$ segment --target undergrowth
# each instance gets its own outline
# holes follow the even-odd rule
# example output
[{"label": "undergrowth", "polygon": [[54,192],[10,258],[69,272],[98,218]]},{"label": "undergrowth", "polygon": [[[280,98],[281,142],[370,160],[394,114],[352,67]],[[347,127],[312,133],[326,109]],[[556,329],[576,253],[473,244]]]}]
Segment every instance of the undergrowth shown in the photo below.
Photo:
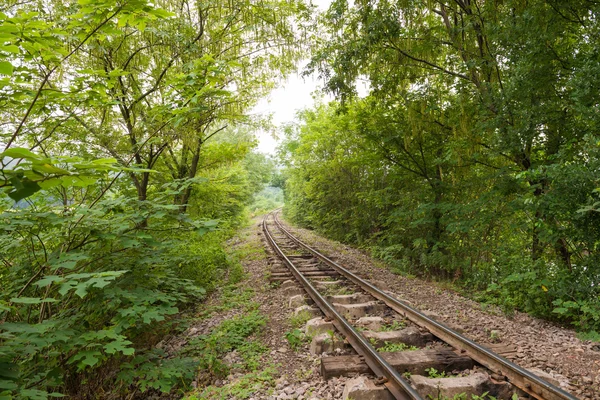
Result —
[{"label": "undergrowth", "polygon": [[275,378],[277,375],[277,370],[275,366],[269,366],[257,371],[249,372],[239,377],[235,378],[228,384],[220,387],[212,385],[201,389],[185,398],[186,400],[219,399],[225,400],[234,398],[237,399],[248,399],[258,392],[275,386]]},{"label": "undergrowth", "polygon": [[[205,384],[215,377],[225,377],[233,368],[240,368],[254,371],[260,366],[260,358],[267,348],[257,340],[247,340],[252,336],[260,333],[267,320],[256,310],[223,322],[208,335],[203,335],[193,339],[184,351],[184,354],[198,357],[200,370],[204,373]],[[229,365],[223,360],[223,356],[235,350],[241,361],[233,365]]]}]

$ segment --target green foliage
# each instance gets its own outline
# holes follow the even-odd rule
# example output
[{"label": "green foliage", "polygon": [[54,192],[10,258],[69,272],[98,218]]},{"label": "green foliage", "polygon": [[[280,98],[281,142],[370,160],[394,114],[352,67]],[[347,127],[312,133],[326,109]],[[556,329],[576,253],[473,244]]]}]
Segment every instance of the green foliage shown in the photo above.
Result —
[{"label": "green foliage", "polygon": [[294,351],[298,350],[301,346],[306,340],[305,336],[301,330],[296,328],[292,330],[285,333],[285,337],[288,342],[290,346]]},{"label": "green foliage", "polygon": [[[224,243],[246,219],[245,208],[269,180],[274,164],[252,150],[257,144],[251,129],[267,126],[266,121],[248,117],[248,110],[290,71],[301,54],[294,38],[303,31],[310,9],[301,1],[269,1],[253,4],[243,1],[184,4],[180,1],[160,1],[160,5],[143,0],[121,2],[80,0],[63,2],[8,2],[0,10],[0,143],[0,288],[0,397],[46,398],[67,395],[96,398],[99,392],[119,399],[150,391],[169,392],[185,388],[193,377],[198,362],[186,357],[175,358],[151,349],[167,333],[178,328],[181,312],[202,302],[206,292],[227,281],[230,285],[244,278],[241,266],[224,251]],[[247,364],[256,364],[257,349],[233,343],[247,354]],[[234,338],[244,335],[231,327]]]},{"label": "green foliage", "polygon": [[284,202],[282,189],[272,186],[268,186],[260,192],[254,196],[253,202],[249,208],[252,214],[256,215],[260,215],[272,210],[282,207]]},{"label": "green foliage", "polygon": [[227,375],[231,366],[223,362],[223,356],[234,350],[238,352],[243,361],[242,367],[251,370],[256,370],[260,365],[260,357],[266,350],[265,346],[255,341],[249,341],[248,338],[253,335],[259,333],[266,323],[265,319],[257,310],[224,322],[209,335],[201,336],[191,341],[186,351],[187,354],[199,356],[200,360],[199,367],[214,376],[223,377]]},{"label": "green foliage", "polygon": [[303,310],[294,315],[290,316],[289,320],[292,327],[297,328],[299,328],[306,324],[312,317],[311,313],[305,310]]},{"label": "green foliage", "polygon": [[553,305],[557,307],[553,309],[553,312],[559,315],[563,318],[569,321],[584,332],[586,332],[592,329],[597,329],[600,325],[600,301],[598,298],[594,299],[574,301],[570,300],[565,301],[559,298],[553,301]]},{"label": "green foliage", "polygon": [[[566,8],[537,1],[524,8],[518,1],[466,5],[453,2],[441,9],[432,3],[384,3],[373,1],[357,4],[335,0],[320,21],[317,44],[308,70],[319,72],[336,101],[299,112],[297,122],[282,129],[286,139],[280,148],[286,217],[299,224],[341,241],[367,247],[399,273],[456,282],[470,292],[488,291],[484,298],[509,310],[518,309],[588,330],[598,327],[598,244],[600,240],[597,171],[600,164],[597,105],[599,96],[581,76],[598,70],[597,55],[586,38],[598,29],[598,21],[591,17],[598,9],[597,5],[582,2],[568,10],[578,18],[564,19]],[[370,88],[368,95],[357,97],[356,82],[367,78]]]},{"label": "green foliage", "polygon": [[214,386],[209,386],[198,391],[198,393],[184,398],[188,400],[215,399],[220,399],[222,400],[234,398],[239,399],[248,399],[258,392],[275,386],[275,377],[277,373],[277,369],[271,365],[258,371],[248,373],[228,384],[220,387]]},{"label": "green foliage", "polygon": [[198,366],[198,361],[190,357],[183,357],[167,358],[165,354],[158,350],[153,350],[143,355],[135,357],[129,361],[123,363],[118,374],[118,381],[124,384],[128,384],[135,383],[143,393],[149,389],[154,389],[164,393],[169,393],[175,386],[184,391],[195,377]]},{"label": "green foliage", "polygon": [[581,340],[584,341],[590,341],[598,343],[600,343],[600,334],[596,331],[590,331],[588,332],[582,332],[578,333],[577,337]]},{"label": "green foliage", "polygon": [[248,311],[250,311],[258,308],[258,304],[250,301],[254,296],[255,292],[250,288],[244,287],[234,284],[230,284],[221,287],[220,290],[219,304],[217,305],[205,308],[202,314],[204,316],[209,316],[216,312],[221,312],[233,309],[242,309]]},{"label": "green foliage", "polygon": [[380,352],[391,352],[408,351],[412,351],[419,350],[419,348],[418,347],[406,345],[405,343],[391,343],[386,341],[383,346],[377,349]]},{"label": "green foliage", "polygon": [[383,331],[396,331],[402,329],[406,327],[405,323],[401,321],[394,320],[389,324],[383,324],[380,330]]},{"label": "green foliage", "polygon": [[445,371],[439,372],[434,368],[429,368],[425,370],[428,374],[429,378],[445,378],[449,376],[444,372]]},{"label": "green foliage", "polygon": [[[72,207],[43,203],[40,198],[34,200],[35,207],[6,210],[0,217],[5,264],[0,270],[0,280],[2,284],[3,318],[6,322],[2,325],[0,349],[4,361],[20,372],[11,379],[19,387],[25,387],[45,376],[46,388],[65,388],[64,374],[77,372],[86,375],[108,363],[111,358],[132,357],[135,352],[135,339],[154,329],[157,323],[167,320],[188,304],[203,297],[206,289],[178,276],[177,266],[170,261],[175,240],[162,233],[176,230],[193,238],[198,230],[207,226],[204,222],[191,220],[171,213],[172,206],[160,202],[140,204],[137,200],[116,197],[98,201],[93,208],[84,206]],[[139,223],[152,220],[153,229],[143,228]]]},{"label": "green foliage", "polygon": [[54,158],[39,156],[24,148],[11,148],[0,153],[0,187],[16,202],[31,196],[40,190],[56,187],[66,188],[71,187],[85,187],[95,184],[97,180],[108,177],[106,172],[118,170],[115,166],[116,159],[97,159],[90,162],[78,157],[58,157]]},{"label": "green foliage", "polygon": [[322,295],[326,296],[349,295],[354,293],[351,288],[348,288],[348,287],[335,284],[331,284],[333,285],[327,285],[323,291],[322,290]]}]

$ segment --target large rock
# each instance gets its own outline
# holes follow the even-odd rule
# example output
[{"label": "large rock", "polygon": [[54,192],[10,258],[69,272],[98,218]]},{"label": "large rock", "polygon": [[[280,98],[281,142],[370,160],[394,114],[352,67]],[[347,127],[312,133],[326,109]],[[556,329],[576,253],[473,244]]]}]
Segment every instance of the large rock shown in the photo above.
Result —
[{"label": "large rock", "polygon": [[333,332],[331,333],[322,333],[317,335],[313,337],[310,347],[310,353],[313,355],[319,355],[323,353],[332,353],[336,348],[343,349],[346,345],[344,340],[340,338]]},{"label": "large rock", "polygon": [[294,295],[289,298],[289,302],[288,304],[289,308],[296,308],[304,305],[308,305],[307,297],[301,294],[297,295]]},{"label": "large rock", "polygon": [[332,303],[336,310],[340,313],[347,319],[355,320],[370,314],[383,312],[387,307],[383,304],[376,302],[366,302],[368,303],[350,304],[346,304]]},{"label": "large rock", "polygon": [[398,331],[385,331],[381,332],[367,331],[362,332],[363,336],[368,339],[373,339],[377,342],[373,346],[377,348],[382,347],[387,343],[403,343],[409,346],[421,347],[433,340],[433,336],[429,333],[422,333],[415,327],[409,327]]},{"label": "large rock", "polygon": [[411,376],[411,380],[415,388],[424,399],[431,395],[431,398],[437,398],[446,397],[451,399],[455,396],[465,394],[468,399],[474,395],[479,396],[484,393],[489,381],[489,376],[484,373],[475,373],[465,377],[430,378],[419,375],[415,375]]},{"label": "large rock", "polygon": [[384,385],[375,385],[373,381],[364,376],[359,376],[349,380],[346,383],[342,398],[345,400],[393,400],[394,398]]},{"label": "large rock", "polygon": [[539,377],[543,379],[549,383],[555,386],[560,386],[560,380],[556,377],[538,368],[531,368],[530,371]]},{"label": "large rock", "polygon": [[362,317],[356,321],[356,325],[366,328],[372,331],[380,331],[385,324],[384,318],[376,316],[371,316],[373,317]]},{"label": "large rock", "polygon": [[298,287],[296,281],[290,279],[285,281],[281,284],[280,288],[284,289],[292,287]]},{"label": "large rock", "polygon": [[295,309],[293,313],[296,316],[302,313],[307,313],[314,317],[318,317],[322,315],[321,310],[317,308],[309,306],[310,305],[303,305],[296,308]]},{"label": "large rock", "polygon": [[306,335],[310,336],[314,336],[319,334],[326,333],[335,329],[332,322],[325,321],[325,319],[321,317],[317,317],[319,318],[314,318],[308,321],[305,326],[305,331]]},{"label": "large rock", "polygon": [[356,293],[348,295],[343,295],[327,296],[327,300],[332,303],[345,304],[349,304],[366,303],[372,301],[373,297],[369,295],[361,293]]}]

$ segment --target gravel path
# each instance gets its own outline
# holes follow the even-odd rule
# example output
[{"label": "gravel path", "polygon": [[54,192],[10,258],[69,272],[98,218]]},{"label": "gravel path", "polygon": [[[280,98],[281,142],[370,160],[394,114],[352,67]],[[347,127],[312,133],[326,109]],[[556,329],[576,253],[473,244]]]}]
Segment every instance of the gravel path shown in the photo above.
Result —
[{"label": "gravel path", "polygon": [[500,343],[515,346],[518,354],[510,360],[525,368],[536,368],[552,375],[562,387],[582,399],[600,400],[600,347],[596,344],[579,340],[573,330],[563,328],[518,312],[510,318],[494,307],[488,307],[464,297],[452,291],[420,279],[404,277],[391,272],[364,253],[350,247],[321,237],[311,231],[294,227],[286,223],[288,229],[308,244],[335,258],[340,263],[382,288],[395,293],[398,298],[408,302],[438,320],[460,331],[469,338],[482,344]]}]

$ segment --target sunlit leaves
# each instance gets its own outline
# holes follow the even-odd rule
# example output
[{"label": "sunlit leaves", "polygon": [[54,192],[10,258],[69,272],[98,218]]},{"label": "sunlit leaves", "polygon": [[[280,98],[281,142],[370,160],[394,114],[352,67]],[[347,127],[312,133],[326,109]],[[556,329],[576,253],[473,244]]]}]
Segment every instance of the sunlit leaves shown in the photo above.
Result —
[{"label": "sunlit leaves", "polygon": [[30,196],[42,189],[48,189],[60,185],[64,187],[84,187],[93,184],[100,178],[106,176],[106,172],[117,170],[114,159],[100,159],[89,162],[77,157],[62,157],[50,158],[37,155],[25,148],[10,148],[0,154],[0,161],[7,166],[0,170],[0,185],[13,200],[17,201]]},{"label": "sunlit leaves", "polygon": [[7,61],[0,61],[0,74],[3,75],[12,75],[14,70],[14,69],[11,63]]}]

